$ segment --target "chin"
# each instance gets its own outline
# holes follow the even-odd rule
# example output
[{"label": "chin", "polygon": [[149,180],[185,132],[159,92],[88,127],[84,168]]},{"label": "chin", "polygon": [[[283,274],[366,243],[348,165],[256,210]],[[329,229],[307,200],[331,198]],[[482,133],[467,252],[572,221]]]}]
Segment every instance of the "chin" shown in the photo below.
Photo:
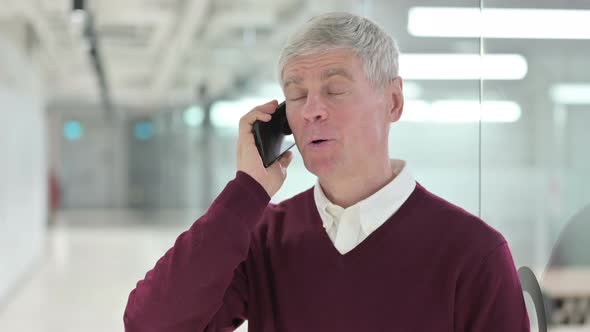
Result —
[{"label": "chin", "polygon": [[304,165],[309,172],[315,175],[320,178],[333,173],[335,168],[335,164],[333,160],[326,158],[304,158]]}]

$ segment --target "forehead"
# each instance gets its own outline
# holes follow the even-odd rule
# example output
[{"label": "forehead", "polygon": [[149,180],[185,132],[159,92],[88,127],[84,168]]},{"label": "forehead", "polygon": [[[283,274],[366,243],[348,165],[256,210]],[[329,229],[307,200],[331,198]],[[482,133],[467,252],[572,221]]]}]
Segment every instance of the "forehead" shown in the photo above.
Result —
[{"label": "forehead", "polygon": [[359,57],[351,50],[332,50],[324,52],[295,57],[286,63],[281,78],[283,83],[296,82],[302,81],[306,78],[313,78],[324,79],[330,76],[337,75],[350,76],[351,79],[358,75],[362,70],[362,63]]}]

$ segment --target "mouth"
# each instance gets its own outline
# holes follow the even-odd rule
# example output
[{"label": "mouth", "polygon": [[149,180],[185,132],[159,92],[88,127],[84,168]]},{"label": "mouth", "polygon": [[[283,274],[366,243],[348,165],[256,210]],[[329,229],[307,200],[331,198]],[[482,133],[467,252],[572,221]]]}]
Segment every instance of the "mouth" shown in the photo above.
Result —
[{"label": "mouth", "polygon": [[311,141],[311,144],[318,145],[329,140],[326,139],[319,139]]},{"label": "mouth", "polygon": [[324,145],[333,140],[329,139],[314,139],[316,140],[311,140],[309,143],[310,146],[315,147],[319,147]]}]

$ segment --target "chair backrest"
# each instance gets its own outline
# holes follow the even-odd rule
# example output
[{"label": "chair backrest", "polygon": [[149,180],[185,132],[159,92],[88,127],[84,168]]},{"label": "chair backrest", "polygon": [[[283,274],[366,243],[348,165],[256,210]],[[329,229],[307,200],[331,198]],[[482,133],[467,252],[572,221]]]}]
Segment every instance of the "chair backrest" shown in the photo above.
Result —
[{"label": "chair backrest", "polygon": [[523,292],[527,292],[531,297],[534,303],[538,325],[538,332],[547,332],[547,326],[546,315],[543,297],[538,281],[533,272],[527,267],[523,266],[518,271],[519,278]]}]

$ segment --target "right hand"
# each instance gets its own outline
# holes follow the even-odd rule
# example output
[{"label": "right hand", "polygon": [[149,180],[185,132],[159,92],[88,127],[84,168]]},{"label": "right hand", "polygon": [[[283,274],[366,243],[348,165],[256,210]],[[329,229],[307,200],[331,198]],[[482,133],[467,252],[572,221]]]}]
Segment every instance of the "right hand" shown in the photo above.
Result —
[{"label": "right hand", "polygon": [[252,131],[253,123],[258,120],[268,122],[278,106],[278,102],[274,100],[270,102],[256,107],[242,117],[239,123],[239,133],[237,151],[237,169],[246,173],[255,179],[266,191],[271,198],[280,188],[286,178],[286,174],[287,168],[292,160],[293,156],[291,151],[288,151],[269,167],[265,168],[256,146]]}]

